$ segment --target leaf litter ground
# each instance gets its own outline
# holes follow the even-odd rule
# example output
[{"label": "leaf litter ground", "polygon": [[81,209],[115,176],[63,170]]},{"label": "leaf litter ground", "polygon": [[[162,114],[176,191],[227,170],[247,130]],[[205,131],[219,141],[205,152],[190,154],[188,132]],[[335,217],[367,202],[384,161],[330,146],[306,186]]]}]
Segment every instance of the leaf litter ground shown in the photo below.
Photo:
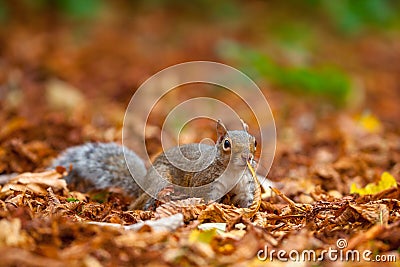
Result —
[{"label": "leaf litter ground", "polygon": [[[400,175],[399,80],[400,63],[399,37],[368,36],[346,43],[340,38],[330,37],[331,44],[324,43],[319,49],[319,57],[339,64],[363,82],[365,95],[363,101],[355,100],[346,109],[335,109],[318,100],[300,97],[261,82],[261,87],[267,95],[277,123],[278,139],[274,163],[267,177],[277,184],[272,193],[262,193],[250,215],[227,203],[206,205],[199,199],[176,200],[159,206],[156,211],[132,211],[128,209],[132,200],[119,188],[87,193],[68,187],[63,179],[66,169],[44,170],[50,161],[65,148],[89,141],[120,141],[123,113],[132,92],[143,80],[162,68],[183,61],[201,59],[219,59],[213,48],[221,35],[227,31],[223,23],[206,32],[209,25],[193,22],[189,27],[199,35],[182,34],[181,44],[169,47],[167,51],[154,49],[149,55],[147,46],[156,38],[157,42],[172,42],[168,38],[175,29],[169,19],[176,20],[174,11],[162,10],[156,16],[144,12],[138,21],[130,23],[126,15],[121,18],[110,17],[90,31],[91,38],[80,42],[66,31],[71,25],[61,20],[50,27],[44,27],[45,16],[30,24],[15,21],[0,32],[3,47],[0,80],[3,85],[0,92],[0,171],[1,177],[0,206],[0,266],[119,266],[123,265],[184,266],[230,265],[243,266],[260,266],[265,263],[257,258],[257,253],[267,247],[271,250],[300,251],[312,249],[319,255],[325,250],[338,248],[338,240],[346,240],[345,250],[373,251],[373,255],[394,255],[399,262],[400,232],[400,200],[398,183]],[[157,135],[161,118],[156,116],[151,121],[153,132],[148,141],[149,154],[154,155],[161,149]],[[243,25],[231,38],[255,40]],[[157,32],[143,42],[135,37],[149,32],[149,25],[158,25]],[[187,142],[196,142],[204,137],[192,131]],[[341,266],[325,255],[321,264]],[[336,59],[352,54],[352,62],[342,63]],[[125,25],[138,35],[129,35],[117,25]],[[204,125],[204,132],[213,135],[212,125]],[[397,182],[388,182],[385,173],[390,174]],[[30,50],[24,50],[20,43],[30,43]],[[364,188],[357,193],[349,193],[353,188]],[[287,265],[275,259],[273,265]],[[361,262],[360,266],[376,263]]]}]

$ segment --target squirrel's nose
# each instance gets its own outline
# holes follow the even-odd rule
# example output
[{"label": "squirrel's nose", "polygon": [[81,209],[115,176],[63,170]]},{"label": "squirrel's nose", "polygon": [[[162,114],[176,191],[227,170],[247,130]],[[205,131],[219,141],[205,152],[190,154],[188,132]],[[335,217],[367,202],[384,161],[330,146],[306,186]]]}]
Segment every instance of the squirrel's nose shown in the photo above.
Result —
[{"label": "squirrel's nose", "polygon": [[254,156],[252,155],[254,154],[248,153],[243,153],[242,156],[242,158],[246,161],[252,162]]}]

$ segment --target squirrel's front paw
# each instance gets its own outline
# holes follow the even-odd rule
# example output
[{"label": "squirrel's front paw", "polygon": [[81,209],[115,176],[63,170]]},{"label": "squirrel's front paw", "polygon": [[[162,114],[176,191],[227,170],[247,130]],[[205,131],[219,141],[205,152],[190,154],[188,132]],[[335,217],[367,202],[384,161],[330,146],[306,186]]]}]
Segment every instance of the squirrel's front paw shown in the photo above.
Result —
[{"label": "squirrel's front paw", "polygon": [[250,207],[253,202],[254,198],[253,195],[249,195],[251,194],[245,196],[239,197],[237,197],[234,199],[233,200],[234,203],[233,204],[241,208],[246,208]]},{"label": "squirrel's front paw", "polygon": [[151,198],[144,204],[143,209],[144,210],[148,210],[146,211],[152,210],[150,211],[155,211],[156,207],[156,199],[152,198]]}]

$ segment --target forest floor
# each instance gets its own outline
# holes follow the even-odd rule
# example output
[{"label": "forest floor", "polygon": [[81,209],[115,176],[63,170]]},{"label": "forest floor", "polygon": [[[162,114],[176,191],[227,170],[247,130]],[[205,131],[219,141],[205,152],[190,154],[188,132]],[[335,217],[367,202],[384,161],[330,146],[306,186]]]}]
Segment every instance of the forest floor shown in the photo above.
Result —
[{"label": "forest floor", "polygon": [[[226,38],[244,43],[248,47],[274,51],[280,46],[250,27],[262,19],[262,12],[255,3],[247,6],[237,25],[227,21],[217,22],[177,13],[175,9],[141,10],[131,19],[130,13],[117,5],[119,16],[111,12],[95,24],[71,22],[50,14],[39,18],[20,7],[16,7],[19,15],[0,31],[0,172],[2,182],[0,196],[0,266],[116,266],[149,264],[153,266],[198,266],[217,265],[256,266],[265,264],[263,256],[270,265],[286,265],[275,253],[272,260],[265,250],[285,251],[294,258],[306,250],[315,251],[318,259],[304,264],[337,266],[348,265],[372,266],[379,260],[388,266],[399,266],[400,256],[400,122],[400,36],[392,33],[371,32],[356,38],[342,37],[329,31],[316,30],[313,52],[290,57],[278,54],[277,62],[285,66],[296,60],[311,62],[318,66],[325,62],[339,66],[351,80],[351,95],[339,105],[330,96],[307,94],[297,91],[286,90],[284,84],[269,82],[264,76],[257,80],[271,107],[276,122],[277,144],[274,161],[267,177],[278,185],[272,196],[263,193],[260,206],[249,217],[235,207],[219,204],[207,206],[194,199],[187,200],[192,205],[181,209],[171,202],[155,211],[129,211],[131,200],[120,190],[84,193],[69,188],[63,179],[63,169],[45,171],[50,161],[66,148],[89,141],[120,142],[124,111],[134,91],[144,80],[165,67],[190,60],[208,60],[222,62],[236,67],[242,61],[224,56],[216,49]],[[160,219],[161,228],[145,225],[136,230],[94,224],[88,222],[117,223],[125,226]],[[153,137],[147,141],[151,157],[160,151],[160,139]],[[342,258],[350,252],[360,252],[360,261]],[[195,142],[204,137],[193,131],[187,141]],[[156,116],[151,125],[159,128],[161,119]],[[182,212],[184,224],[180,225],[181,217],[168,216]],[[324,253],[335,248],[338,252],[332,256]],[[211,125],[204,132],[213,133]],[[17,176],[7,182],[9,175]],[[365,251],[369,260],[362,258]],[[199,230],[203,227],[212,227],[208,230]]]}]

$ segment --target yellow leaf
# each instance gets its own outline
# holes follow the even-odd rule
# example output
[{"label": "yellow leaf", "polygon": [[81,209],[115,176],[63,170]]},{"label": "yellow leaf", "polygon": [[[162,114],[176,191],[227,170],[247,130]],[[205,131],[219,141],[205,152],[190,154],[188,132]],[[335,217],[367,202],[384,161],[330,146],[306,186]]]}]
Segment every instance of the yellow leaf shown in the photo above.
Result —
[{"label": "yellow leaf", "polygon": [[353,183],[351,184],[350,193],[357,193],[358,190],[360,190],[355,183]]},{"label": "yellow leaf", "polygon": [[397,187],[397,182],[395,178],[389,173],[388,172],[384,172],[381,176],[381,180],[378,185],[382,187],[382,191],[392,187]]},{"label": "yellow leaf", "polygon": [[372,183],[368,184],[363,188],[358,188],[355,183],[352,183],[350,190],[350,193],[356,193],[360,195],[363,195],[376,194],[392,187],[397,187],[397,182],[395,178],[389,173],[388,172],[384,172],[381,176],[380,180],[378,184]]},{"label": "yellow leaf", "polygon": [[232,253],[235,249],[235,247],[231,244],[227,243],[229,244],[226,244],[222,246],[220,246],[217,248],[218,252],[223,253],[223,254],[226,253]]},{"label": "yellow leaf", "polygon": [[378,130],[381,130],[381,123],[378,118],[373,115],[369,113],[364,113],[359,117],[358,122],[362,128],[371,133],[375,133],[380,131]]},{"label": "yellow leaf", "polygon": [[205,244],[210,244],[212,240],[216,234],[217,233],[217,229],[214,228],[209,230],[204,231],[194,230],[190,233],[189,238],[189,242],[193,243],[198,242],[207,243]]}]

